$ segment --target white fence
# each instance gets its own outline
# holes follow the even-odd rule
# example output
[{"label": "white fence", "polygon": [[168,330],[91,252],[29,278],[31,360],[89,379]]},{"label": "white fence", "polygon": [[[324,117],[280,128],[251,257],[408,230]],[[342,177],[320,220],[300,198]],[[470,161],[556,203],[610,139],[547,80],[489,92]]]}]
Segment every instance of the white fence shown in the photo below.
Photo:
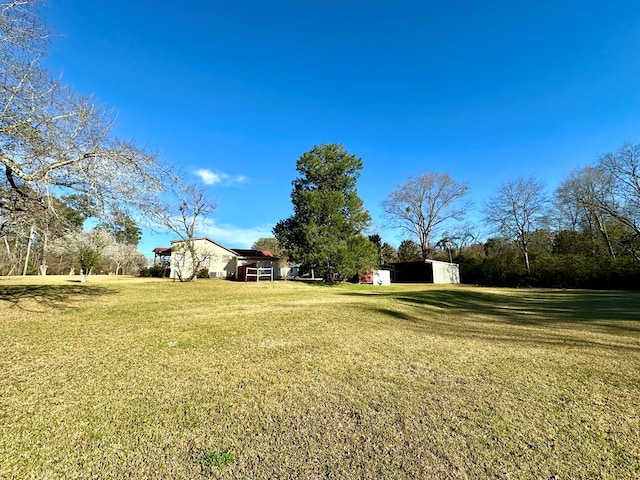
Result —
[{"label": "white fence", "polygon": [[261,279],[265,279],[267,278],[271,281],[273,281],[273,267],[246,267],[245,281],[250,281],[250,278],[255,278],[257,282]]}]

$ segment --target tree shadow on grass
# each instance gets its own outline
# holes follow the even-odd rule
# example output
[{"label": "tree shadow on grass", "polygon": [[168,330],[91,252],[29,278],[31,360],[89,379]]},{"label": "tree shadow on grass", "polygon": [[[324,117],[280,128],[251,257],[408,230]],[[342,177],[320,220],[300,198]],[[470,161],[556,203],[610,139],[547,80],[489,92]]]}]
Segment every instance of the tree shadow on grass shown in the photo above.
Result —
[{"label": "tree shadow on grass", "polygon": [[80,301],[90,297],[109,295],[116,293],[114,290],[98,286],[75,283],[70,285],[4,285],[0,286],[0,305],[4,304],[16,308],[27,311],[32,311],[44,307],[50,309],[57,309],[68,308]]},{"label": "tree shadow on grass", "polygon": [[[438,289],[426,287],[422,290],[411,289],[374,293],[374,297],[386,297],[391,299],[390,307],[382,307],[371,302],[363,301],[365,308],[411,324],[418,328],[427,328],[437,334],[489,338],[500,340],[552,343],[562,343],[606,346],[604,341],[586,339],[585,333],[615,335],[627,346],[622,348],[640,349],[640,293],[628,291],[507,290],[485,289]],[[371,298],[372,292],[351,292],[344,294]]]}]

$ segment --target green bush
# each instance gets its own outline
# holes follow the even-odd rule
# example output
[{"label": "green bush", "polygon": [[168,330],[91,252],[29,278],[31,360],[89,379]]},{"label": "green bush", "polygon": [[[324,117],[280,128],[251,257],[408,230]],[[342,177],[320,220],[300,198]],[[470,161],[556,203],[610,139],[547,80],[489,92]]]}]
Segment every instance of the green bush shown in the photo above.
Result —
[{"label": "green bush", "polygon": [[201,268],[197,273],[197,278],[209,278],[209,270],[206,268]]}]

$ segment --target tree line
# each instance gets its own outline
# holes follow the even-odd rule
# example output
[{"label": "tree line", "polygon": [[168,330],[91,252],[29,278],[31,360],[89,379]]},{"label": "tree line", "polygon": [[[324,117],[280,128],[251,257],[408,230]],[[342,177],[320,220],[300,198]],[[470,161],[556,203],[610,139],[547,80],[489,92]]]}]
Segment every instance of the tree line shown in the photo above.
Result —
[{"label": "tree line", "polygon": [[345,151],[342,145],[322,144],[303,154],[296,163],[299,177],[294,180],[291,196],[294,209],[292,216],[279,222],[273,230],[275,239],[260,239],[254,246],[275,249],[305,270],[313,270],[330,283],[349,279],[369,269],[383,267],[393,262],[432,259],[460,263],[462,281],[486,285],[612,288],[638,288],[640,284],[640,144],[625,144],[617,152],[604,155],[594,164],[570,172],[552,193],[535,177],[520,177],[506,181],[479,208],[479,220],[475,224],[467,219],[477,210],[468,199],[468,182],[455,181],[448,173],[420,172],[413,175],[403,184],[396,186],[381,204],[388,227],[400,229],[406,236],[397,249],[382,240],[379,234],[366,234],[372,220],[357,194],[356,183],[363,161]]}]

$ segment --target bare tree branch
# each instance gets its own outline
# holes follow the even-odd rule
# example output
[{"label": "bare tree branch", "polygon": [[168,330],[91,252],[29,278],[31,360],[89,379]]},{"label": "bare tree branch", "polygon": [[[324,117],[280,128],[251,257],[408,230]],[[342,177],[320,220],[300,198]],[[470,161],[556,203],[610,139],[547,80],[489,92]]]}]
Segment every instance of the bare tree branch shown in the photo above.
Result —
[{"label": "bare tree branch", "polygon": [[484,207],[485,220],[504,235],[516,241],[522,253],[527,271],[530,272],[529,250],[532,234],[545,223],[547,211],[547,199],[544,184],[533,177],[526,178],[522,177],[515,180],[507,181],[501,185],[496,195],[488,200]]},{"label": "bare tree branch", "polygon": [[[112,129],[116,116],[114,112],[96,104],[92,98],[78,95],[43,67],[42,60],[48,47],[49,31],[40,23],[37,0],[26,0],[0,4],[0,163],[5,168],[6,190],[18,192],[37,192],[41,199],[74,191],[91,195],[106,212],[112,209],[122,210],[122,203],[144,204],[150,195],[161,186],[166,169],[155,156],[129,142],[121,141],[113,136]],[[28,207],[15,202],[15,207],[24,209]]]},{"label": "bare tree branch", "polygon": [[207,198],[206,191],[195,185],[182,185],[179,179],[175,177],[172,189],[164,197],[162,202],[155,202],[151,209],[150,214],[162,225],[178,237],[179,241],[173,243],[172,249],[175,263],[175,256],[181,255],[186,265],[176,264],[174,272],[182,282],[195,280],[204,260],[208,253],[199,252],[196,243],[198,229],[202,226],[202,222],[215,210],[216,205]]},{"label": "bare tree branch", "polygon": [[612,194],[609,198],[598,198],[598,207],[634,232],[636,236],[640,236],[640,144],[626,144],[615,154],[607,154],[600,159],[598,167],[602,170],[603,174],[611,178]]},{"label": "bare tree branch", "polygon": [[449,174],[427,173],[411,176],[407,183],[397,186],[381,204],[383,210],[391,226],[401,228],[417,239],[420,246],[423,259],[426,259],[431,248],[431,239],[435,232],[449,222],[462,220],[472,204],[464,199],[469,189],[467,182],[460,183],[451,178]]}]

